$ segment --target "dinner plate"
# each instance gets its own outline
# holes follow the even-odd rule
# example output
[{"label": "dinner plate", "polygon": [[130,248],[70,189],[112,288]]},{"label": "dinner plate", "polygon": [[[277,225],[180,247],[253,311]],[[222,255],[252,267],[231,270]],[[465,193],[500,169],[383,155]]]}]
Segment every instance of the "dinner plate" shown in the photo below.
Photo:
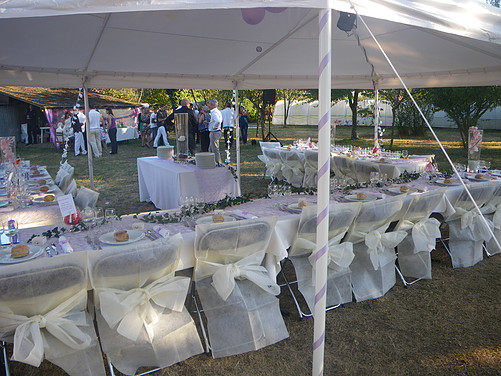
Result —
[{"label": "dinner plate", "polygon": [[0,251],[0,264],[12,264],[24,262],[32,259],[39,256],[43,251],[42,247],[29,245],[29,253],[28,255],[24,257],[16,258],[11,257],[11,253],[10,248],[8,250],[4,251]]},{"label": "dinner plate", "polygon": [[132,243],[140,240],[144,238],[145,236],[144,232],[139,230],[127,230],[127,232],[129,236],[129,240],[125,241],[119,241],[115,240],[114,235],[114,231],[101,235],[99,239],[102,243],[110,245],[123,245]]},{"label": "dinner plate", "polygon": [[344,196],[345,199],[349,201],[356,202],[366,202],[373,201],[377,199],[377,197],[373,195],[367,194],[367,198],[363,199],[358,199],[356,194],[352,195],[350,195]]},{"label": "dinner plate", "polygon": [[[56,202],[56,199],[55,199],[52,201],[45,201],[44,198],[46,196],[40,196],[32,199],[32,200],[34,203],[43,204],[52,204]],[[52,195],[52,196],[56,197],[53,195]],[[47,196],[49,196],[48,194]]]},{"label": "dinner plate", "polygon": [[302,208],[299,208],[299,203],[292,203],[287,206],[288,208],[294,211],[301,212],[302,210]]},{"label": "dinner plate", "polygon": [[[207,216],[201,217],[196,220],[196,225],[203,224],[217,223],[212,221],[212,215],[209,216]],[[221,223],[234,221],[237,220],[233,217],[225,215],[223,215],[224,219],[224,222],[218,222]]]},{"label": "dinner plate", "polygon": [[7,194],[9,193],[5,190],[0,190],[0,197],[5,196],[9,195]]},{"label": "dinner plate", "polygon": [[0,201],[0,207],[4,207],[8,205],[10,203],[7,201]]},{"label": "dinner plate", "polygon": [[390,187],[386,190],[394,194],[399,194],[412,193],[418,191],[414,188],[409,187],[409,191],[408,192],[404,192],[400,191],[400,187]]},{"label": "dinner plate", "polygon": [[444,180],[446,179],[437,179],[436,182],[437,184],[445,186],[457,186],[461,184],[458,180],[452,180],[452,182],[450,183],[445,183]]}]

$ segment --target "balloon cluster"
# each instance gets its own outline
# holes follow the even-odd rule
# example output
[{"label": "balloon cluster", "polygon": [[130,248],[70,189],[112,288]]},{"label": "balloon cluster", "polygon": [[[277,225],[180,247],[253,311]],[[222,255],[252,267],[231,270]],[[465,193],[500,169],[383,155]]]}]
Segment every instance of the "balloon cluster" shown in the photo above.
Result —
[{"label": "balloon cluster", "polygon": [[286,10],[288,8],[280,7],[275,8],[271,7],[265,8],[255,8],[241,9],[242,17],[244,21],[250,25],[256,25],[260,23],[264,18],[266,10],[271,13],[280,13]]}]

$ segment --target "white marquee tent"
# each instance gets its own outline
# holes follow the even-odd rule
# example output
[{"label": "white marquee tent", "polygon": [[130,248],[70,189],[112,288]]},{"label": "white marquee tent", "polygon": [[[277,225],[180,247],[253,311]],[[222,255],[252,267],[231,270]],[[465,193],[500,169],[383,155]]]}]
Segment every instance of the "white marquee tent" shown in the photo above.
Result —
[{"label": "white marquee tent", "polygon": [[285,88],[319,88],[320,107],[319,136],[319,173],[316,292],[313,375],[323,374],[323,361],[326,255],[328,224],[324,217],[328,210],[328,149],[330,127],[325,127],[329,117],[331,81],[334,88],[374,88],[375,80],[379,88],[402,87],[366,27],[359,23],[356,33],[348,35],[334,27],[340,12],[357,12],[364,20],[386,52],[408,87],[491,85],[501,83],[501,11],[472,0],[317,0],[146,0],[142,1],[82,0],[39,0],[35,2],[11,0],[0,3],[0,31],[2,38],[0,53],[0,85],[63,87],[130,87],[248,89]]}]

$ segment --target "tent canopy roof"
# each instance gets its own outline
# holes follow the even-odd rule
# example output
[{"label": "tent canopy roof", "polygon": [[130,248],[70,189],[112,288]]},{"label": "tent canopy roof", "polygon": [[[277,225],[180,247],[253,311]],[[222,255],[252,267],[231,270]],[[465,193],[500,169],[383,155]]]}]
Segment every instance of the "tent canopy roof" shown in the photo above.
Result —
[{"label": "tent canopy roof", "polygon": [[[238,82],[238,89],[295,88],[314,88],[318,86],[318,8],[333,7],[332,60],[332,84],[334,88],[372,88],[374,78],[380,78],[379,88],[401,87],[398,81],[362,23],[358,22],[357,33],[349,35],[335,27],[340,11],[352,11],[348,0],[269,0],[264,3],[252,0],[161,0],[150,2],[100,0],[94,1],[60,0],[40,0],[29,4],[21,0],[11,0],[0,5],[0,33],[9,39],[0,50],[0,85],[63,87],[80,87],[85,79],[88,87],[214,88],[219,89],[233,89]],[[494,7],[472,1],[433,0],[352,0],[356,10],[362,16],[381,44],[404,80],[411,87],[464,86],[501,84],[501,11]],[[255,8],[266,4],[266,10]]]},{"label": "tent canopy roof", "polygon": [[[21,87],[5,86],[0,88],[0,94],[14,98],[41,108],[73,108],[78,95],[78,90],[74,89],[52,89],[40,87]],[[88,94],[90,103],[94,104],[101,107],[106,106],[114,108],[129,107],[133,107],[138,104],[113,97],[91,92]]]}]

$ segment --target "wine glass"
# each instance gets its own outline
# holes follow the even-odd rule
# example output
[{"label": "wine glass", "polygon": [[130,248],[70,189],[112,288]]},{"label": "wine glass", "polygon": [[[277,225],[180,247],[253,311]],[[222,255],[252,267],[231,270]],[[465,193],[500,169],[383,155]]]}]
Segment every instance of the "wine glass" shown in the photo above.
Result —
[{"label": "wine glass", "polygon": [[95,227],[99,227],[103,224],[104,216],[104,211],[102,207],[94,207],[94,215],[95,213],[94,219],[95,219],[93,224]]},{"label": "wine glass", "polygon": [[11,244],[16,240],[15,237],[17,236],[19,231],[18,227],[18,223],[17,221],[12,219],[13,220],[8,220],[3,226],[4,230],[3,230],[5,235],[10,238],[9,239]]},{"label": "wine glass", "polygon": [[82,217],[82,220],[87,228],[90,230],[92,226],[93,222],[94,224],[95,213],[93,209],[89,207],[87,207],[83,209],[81,213]]},{"label": "wine glass", "polygon": [[401,153],[402,158],[407,159],[408,157],[408,150],[402,150]]},{"label": "wine glass", "polygon": [[106,208],[105,211],[105,216],[106,222],[108,222],[110,224],[111,230],[113,233],[115,230],[116,212],[114,208]]}]

